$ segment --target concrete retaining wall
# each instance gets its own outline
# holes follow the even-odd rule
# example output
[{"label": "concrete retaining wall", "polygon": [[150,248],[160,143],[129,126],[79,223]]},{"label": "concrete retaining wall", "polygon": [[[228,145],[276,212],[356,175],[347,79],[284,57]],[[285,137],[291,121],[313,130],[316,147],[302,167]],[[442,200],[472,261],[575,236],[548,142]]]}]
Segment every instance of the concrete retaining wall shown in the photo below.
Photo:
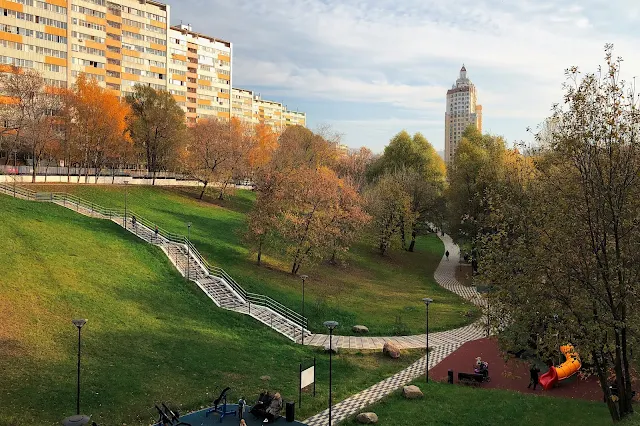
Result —
[{"label": "concrete retaining wall", "polygon": [[[113,184],[122,185],[126,181],[131,185],[152,185],[153,180],[144,178],[120,177],[102,176],[97,179],[93,176],[89,176],[88,180],[85,183],[85,177],[81,176],[79,180],[77,176],[71,176],[70,180],[65,176],[44,176],[36,175],[36,183],[49,183],[78,184],[100,184],[98,185]],[[194,186],[192,187],[202,186],[202,182],[190,180],[177,180],[174,178],[156,178],[155,182],[155,186]],[[0,183],[10,183],[25,184],[32,183],[32,176],[28,175],[0,175]]]}]

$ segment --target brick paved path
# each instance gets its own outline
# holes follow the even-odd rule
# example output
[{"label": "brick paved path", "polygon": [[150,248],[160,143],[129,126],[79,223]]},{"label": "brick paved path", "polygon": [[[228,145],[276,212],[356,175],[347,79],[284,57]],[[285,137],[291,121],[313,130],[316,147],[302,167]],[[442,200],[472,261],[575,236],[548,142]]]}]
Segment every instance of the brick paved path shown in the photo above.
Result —
[{"label": "brick paved path", "polygon": [[[334,405],[332,409],[332,421],[334,425],[355,414],[362,411],[366,407],[376,402],[425,373],[425,365],[427,361],[427,355],[422,358],[400,372]],[[428,364],[428,369],[432,368],[467,341],[479,339],[486,336],[485,320],[481,320],[471,325],[452,330],[429,334],[430,350]],[[449,235],[439,236],[450,253],[448,261],[444,255],[434,274],[435,280],[443,287],[455,293],[479,306],[484,306],[485,302],[474,288],[461,285],[455,278],[455,270],[459,262],[459,248],[454,245]],[[335,336],[332,344],[340,348],[381,349],[385,341],[396,342],[401,348],[424,348],[426,336],[422,335],[399,337],[369,337]],[[328,426],[328,409],[304,421],[309,426]],[[312,335],[308,344],[314,346],[322,346],[328,342],[329,335]]]}]

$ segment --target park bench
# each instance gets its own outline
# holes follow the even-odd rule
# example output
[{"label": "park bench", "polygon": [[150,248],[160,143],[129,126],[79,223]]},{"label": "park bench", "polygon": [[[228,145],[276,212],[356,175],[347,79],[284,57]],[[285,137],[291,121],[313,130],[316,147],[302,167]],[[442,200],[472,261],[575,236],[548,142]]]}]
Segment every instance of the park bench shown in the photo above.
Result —
[{"label": "park bench", "polygon": [[469,385],[477,385],[481,384],[484,380],[484,376],[482,374],[470,373],[459,372],[458,375],[458,379],[459,383]]}]

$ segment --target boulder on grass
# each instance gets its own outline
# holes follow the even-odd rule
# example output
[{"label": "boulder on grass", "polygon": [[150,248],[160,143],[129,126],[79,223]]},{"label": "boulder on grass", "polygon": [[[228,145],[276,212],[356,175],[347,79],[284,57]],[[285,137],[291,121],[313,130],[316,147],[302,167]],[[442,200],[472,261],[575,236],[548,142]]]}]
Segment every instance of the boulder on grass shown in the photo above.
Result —
[{"label": "boulder on grass", "polygon": [[377,423],[378,421],[378,417],[375,413],[371,412],[364,412],[366,413],[361,413],[356,417],[356,421],[359,423],[364,424],[370,424]]},{"label": "boulder on grass", "polygon": [[328,343],[324,345],[324,351],[327,352],[332,352],[333,354],[337,354],[338,352],[338,350],[337,346],[330,347],[330,346]]},{"label": "boulder on grass", "polygon": [[368,327],[367,327],[363,325],[356,325],[352,327],[352,331],[359,334],[364,334],[369,332]]},{"label": "boulder on grass", "polygon": [[267,375],[264,375],[259,378],[264,381],[268,381],[272,378],[271,377]]},{"label": "boulder on grass", "polygon": [[417,386],[413,385],[403,386],[403,390],[402,392],[403,396],[407,399],[415,399],[422,398],[423,394],[421,390]]},{"label": "boulder on grass", "polygon": [[383,347],[383,354],[385,354],[392,358],[392,359],[396,359],[400,357],[400,350],[394,343],[390,342],[385,342],[384,346]]}]

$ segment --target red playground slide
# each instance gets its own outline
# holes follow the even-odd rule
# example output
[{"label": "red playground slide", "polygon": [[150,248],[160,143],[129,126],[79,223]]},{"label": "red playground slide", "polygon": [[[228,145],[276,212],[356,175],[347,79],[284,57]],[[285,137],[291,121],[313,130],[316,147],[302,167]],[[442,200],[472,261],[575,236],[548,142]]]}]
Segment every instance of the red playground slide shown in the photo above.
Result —
[{"label": "red playground slide", "polygon": [[550,390],[558,381],[558,375],[555,367],[551,366],[549,372],[542,374],[539,378],[539,382],[541,386],[542,386],[544,390]]}]

